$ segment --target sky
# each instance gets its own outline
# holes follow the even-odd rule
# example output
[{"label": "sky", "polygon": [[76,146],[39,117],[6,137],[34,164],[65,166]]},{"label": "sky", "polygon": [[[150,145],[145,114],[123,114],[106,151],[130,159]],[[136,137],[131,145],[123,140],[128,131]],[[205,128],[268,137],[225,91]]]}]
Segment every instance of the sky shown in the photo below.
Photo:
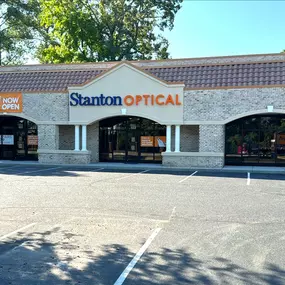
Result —
[{"label": "sky", "polygon": [[164,36],[169,40],[170,44],[169,51],[172,58],[203,57],[251,54],[272,53],[278,53],[285,50],[285,1],[202,1],[184,0],[182,7],[176,15],[174,26],[174,30],[165,32]]},{"label": "sky", "polygon": [[[285,50],[285,1],[228,1],[222,0],[218,1],[190,0],[184,0],[182,7],[176,15],[173,30],[162,33],[170,42],[169,50],[171,58],[207,57],[216,56],[274,53],[278,53]],[[37,61],[31,59],[28,63],[37,63]]]}]

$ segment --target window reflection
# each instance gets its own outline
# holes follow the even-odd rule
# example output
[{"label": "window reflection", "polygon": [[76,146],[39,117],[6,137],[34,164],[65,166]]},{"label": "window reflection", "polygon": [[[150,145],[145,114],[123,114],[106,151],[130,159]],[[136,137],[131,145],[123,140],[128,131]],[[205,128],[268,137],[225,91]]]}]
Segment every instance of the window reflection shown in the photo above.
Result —
[{"label": "window reflection", "polygon": [[113,117],[115,118],[106,119],[100,122],[100,160],[105,161],[139,162],[156,162],[161,163],[162,159],[161,152],[165,151],[165,144],[164,146],[166,131],[165,127],[153,121],[144,118],[136,117]]},{"label": "window reflection", "polygon": [[251,165],[260,164],[267,165],[285,163],[285,118],[281,115],[256,115],[237,120],[226,125],[226,164],[253,164]]},{"label": "window reflection", "polygon": [[36,160],[37,158],[38,140],[37,125],[32,122],[18,117],[10,116],[6,116],[4,117],[0,117],[0,159],[19,160],[30,160],[28,159]]}]

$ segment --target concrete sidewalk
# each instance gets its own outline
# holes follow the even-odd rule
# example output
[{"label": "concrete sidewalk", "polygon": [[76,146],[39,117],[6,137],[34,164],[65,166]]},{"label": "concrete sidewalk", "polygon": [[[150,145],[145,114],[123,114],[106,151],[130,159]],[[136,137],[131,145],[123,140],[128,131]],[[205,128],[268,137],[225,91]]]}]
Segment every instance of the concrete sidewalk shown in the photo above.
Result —
[{"label": "concrete sidewalk", "polygon": [[[70,168],[74,167],[91,168],[100,168],[116,170],[124,169],[125,170],[151,170],[180,171],[191,170],[195,171],[196,170],[224,172],[240,172],[244,173],[249,172],[254,173],[285,174],[285,167],[267,166],[225,166],[221,169],[211,168],[186,168],[170,167],[164,166],[160,164],[140,163],[114,163],[100,162],[98,163],[94,163],[81,165],[77,164],[72,165],[68,164],[69,165],[59,164],[48,164],[49,167],[50,165],[66,167]],[[8,161],[2,160],[0,163],[0,167],[7,165],[43,166],[47,166],[47,165],[38,163],[37,161]]]}]

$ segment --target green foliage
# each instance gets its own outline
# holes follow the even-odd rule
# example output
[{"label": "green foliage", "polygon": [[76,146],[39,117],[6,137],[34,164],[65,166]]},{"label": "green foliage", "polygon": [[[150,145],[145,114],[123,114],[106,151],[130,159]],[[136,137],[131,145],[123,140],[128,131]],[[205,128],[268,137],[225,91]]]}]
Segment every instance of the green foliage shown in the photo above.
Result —
[{"label": "green foliage", "polygon": [[37,14],[40,12],[38,0],[0,0],[0,65],[15,64],[19,64],[24,62],[25,58],[32,49],[34,45],[35,35],[38,28]]},{"label": "green foliage", "polygon": [[42,42],[37,52],[37,56],[40,61],[45,63],[76,62],[99,61],[118,61],[124,59],[128,60],[162,58],[169,58],[168,41],[158,33],[167,29],[172,29],[175,15],[180,8],[181,0],[65,0],[39,0],[42,8],[40,19],[42,27],[48,32],[49,38]]}]

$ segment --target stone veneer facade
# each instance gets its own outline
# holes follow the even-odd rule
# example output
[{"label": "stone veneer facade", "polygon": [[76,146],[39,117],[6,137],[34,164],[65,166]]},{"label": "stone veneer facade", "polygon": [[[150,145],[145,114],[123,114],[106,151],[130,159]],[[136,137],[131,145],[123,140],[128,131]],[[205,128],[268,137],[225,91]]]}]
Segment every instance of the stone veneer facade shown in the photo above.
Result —
[{"label": "stone veneer facade", "polygon": [[[273,87],[258,87],[231,88],[191,90],[184,89],[183,124],[181,128],[181,152],[163,153],[163,164],[172,167],[203,168],[221,168],[224,164],[225,140],[225,125],[229,122],[249,115],[267,113],[267,106],[273,106],[276,113],[285,113],[285,87]],[[38,151],[40,163],[67,164],[73,163],[82,164],[99,161],[99,122],[95,122],[87,126],[87,151],[74,151],[74,126],[69,123],[69,101],[67,93],[33,93],[23,92],[23,112],[19,116],[35,122],[38,126],[39,147]],[[133,63],[138,66],[163,66],[201,64],[218,63],[266,61],[271,60],[285,60],[285,55],[261,55],[249,57],[236,57],[204,59],[191,59],[154,62],[150,61]],[[66,70],[79,67],[75,64],[70,65],[22,67],[7,67],[4,71],[44,70],[55,69]],[[114,63],[93,64],[101,67],[112,67]],[[172,152],[175,148],[174,139],[174,125],[172,131]],[[85,64],[90,68],[91,64]],[[81,70],[84,65],[80,65]]]}]

